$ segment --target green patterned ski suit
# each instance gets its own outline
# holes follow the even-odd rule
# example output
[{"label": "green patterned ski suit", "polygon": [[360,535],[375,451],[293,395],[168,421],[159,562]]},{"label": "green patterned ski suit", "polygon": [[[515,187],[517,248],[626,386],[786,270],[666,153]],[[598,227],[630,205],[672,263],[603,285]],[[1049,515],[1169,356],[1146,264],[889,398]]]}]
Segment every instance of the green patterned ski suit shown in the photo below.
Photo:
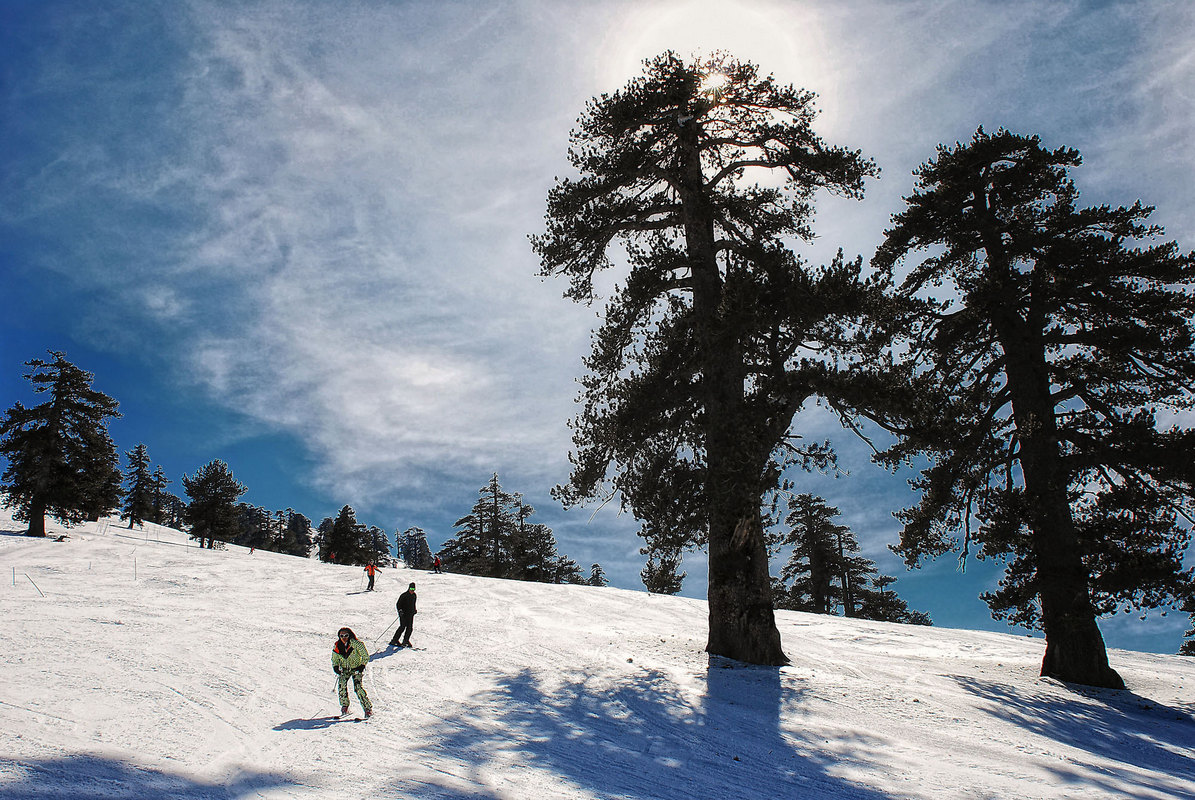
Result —
[{"label": "green patterned ski suit", "polygon": [[337,685],[339,700],[343,709],[349,706],[348,682],[351,675],[355,692],[364,711],[370,712],[372,707],[364,686],[363,673],[370,657],[364,644],[359,640],[354,638],[348,645],[347,652],[343,652],[339,641],[333,646],[332,663],[338,677]]}]

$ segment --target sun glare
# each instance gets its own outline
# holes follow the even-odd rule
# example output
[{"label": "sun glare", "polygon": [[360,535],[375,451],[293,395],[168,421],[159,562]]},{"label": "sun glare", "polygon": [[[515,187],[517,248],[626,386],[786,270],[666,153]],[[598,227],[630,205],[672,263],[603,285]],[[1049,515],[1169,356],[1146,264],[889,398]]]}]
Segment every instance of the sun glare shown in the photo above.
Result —
[{"label": "sun glare", "polygon": [[711,73],[704,78],[699,88],[701,94],[717,95],[729,83],[730,78],[724,74],[720,73]]},{"label": "sun glare", "polygon": [[[641,73],[643,60],[671,49],[683,57],[699,57],[723,50],[735,58],[756,63],[765,75],[771,73],[781,82],[809,89],[826,98],[833,97],[836,88],[834,71],[823,55],[821,25],[815,12],[800,4],[765,0],[665,0],[661,2],[644,3],[611,23],[602,48],[597,77],[600,85],[607,89],[623,85],[629,79]],[[702,87],[703,92],[719,88],[713,81],[718,76],[712,75]],[[818,103],[825,116],[832,112],[834,103]],[[823,116],[822,124],[831,122]]]}]

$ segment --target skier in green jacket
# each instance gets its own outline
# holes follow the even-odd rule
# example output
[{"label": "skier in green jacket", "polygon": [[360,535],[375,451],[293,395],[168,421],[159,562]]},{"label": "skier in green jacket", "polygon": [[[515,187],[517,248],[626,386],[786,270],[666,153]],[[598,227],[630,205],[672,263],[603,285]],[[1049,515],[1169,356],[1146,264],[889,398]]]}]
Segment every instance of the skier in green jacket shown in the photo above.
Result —
[{"label": "skier in green jacket", "polygon": [[370,657],[365,646],[347,626],[338,631],[338,638],[333,647],[332,664],[338,678],[337,686],[342,716],[347,714],[349,709],[348,682],[351,675],[354,685],[354,689],[366,717],[372,716],[372,705],[364,688],[363,673]]}]

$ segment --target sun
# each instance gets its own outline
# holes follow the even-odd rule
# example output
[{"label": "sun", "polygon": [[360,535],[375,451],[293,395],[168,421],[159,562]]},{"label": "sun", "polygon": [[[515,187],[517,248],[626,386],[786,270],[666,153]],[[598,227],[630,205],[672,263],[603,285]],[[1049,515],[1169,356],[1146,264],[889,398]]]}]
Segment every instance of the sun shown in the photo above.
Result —
[{"label": "sun", "polygon": [[[764,74],[774,73],[778,81],[812,90],[824,97],[833,96],[837,87],[835,71],[826,56],[821,24],[815,11],[800,4],[770,0],[665,0],[641,4],[611,24],[600,52],[597,78],[603,87],[616,87],[642,72],[642,61],[670,49],[684,57],[703,56],[716,51],[725,51],[735,58],[756,63]],[[702,89],[717,90],[711,75]],[[825,114],[827,106],[819,104]]]},{"label": "sun", "polygon": [[710,74],[706,75],[698,89],[699,93],[705,95],[717,96],[725,86],[729,83],[730,79],[726,74],[715,72]]}]

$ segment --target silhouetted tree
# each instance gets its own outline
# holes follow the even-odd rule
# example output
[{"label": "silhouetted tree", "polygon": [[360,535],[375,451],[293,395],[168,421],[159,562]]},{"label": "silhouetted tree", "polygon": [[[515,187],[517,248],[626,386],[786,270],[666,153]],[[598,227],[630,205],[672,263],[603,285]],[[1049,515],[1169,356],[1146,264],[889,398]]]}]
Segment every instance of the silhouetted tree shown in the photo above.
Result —
[{"label": "silhouetted tree", "polygon": [[331,555],[335,553],[335,563],[351,565],[364,565],[376,557],[374,543],[367,527],[357,521],[354,510],[346,504],[340,511],[326,534],[321,557],[325,560],[331,560]]},{"label": "silhouetted tree", "polygon": [[889,588],[896,578],[879,574],[874,562],[859,554],[860,547],[851,529],[834,521],[840,515],[839,508],[828,506],[822,498],[807,494],[790,496],[784,530],[770,537],[772,546],[777,549],[791,547],[790,556],[774,586],[777,608],[827,614],[841,613],[848,617],[923,624],[929,624],[929,617],[921,612],[910,611],[906,603]]},{"label": "silhouetted tree", "polygon": [[23,376],[33,384],[34,393],[50,395],[48,401],[29,408],[18,402],[7,411],[0,425],[0,453],[9,461],[0,481],[0,493],[15,507],[14,518],[29,523],[28,536],[45,536],[45,518],[47,514],[69,525],[106,514],[115,508],[120,498],[120,475],[116,448],[107,431],[108,419],[119,416],[117,401],[92,388],[93,375],[68,362],[62,352],[50,351],[51,360],[33,359],[24,363],[31,369]]},{"label": "silhouetted tree", "polygon": [[391,552],[391,546],[386,532],[378,526],[370,525],[365,535],[369,545],[370,561],[379,567],[385,567],[394,566],[396,562]]},{"label": "silhouetted tree", "polygon": [[288,508],[285,512],[285,522],[286,526],[282,552],[302,557],[310,556],[313,546],[313,533],[311,521],[307,517]]},{"label": "silhouetted tree", "polygon": [[1184,633],[1184,640],[1179,651],[1179,655],[1195,656],[1195,594],[1191,594],[1184,602],[1182,609],[1190,614],[1191,628]]},{"label": "silhouetted tree", "polygon": [[409,527],[399,535],[399,556],[409,568],[425,570],[430,568],[432,564],[432,555],[427,539],[427,534],[421,527]]},{"label": "silhouetted tree", "polygon": [[522,499],[521,494],[503,491],[496,472],[489,482],[479,490],[479,498],[469,513],[455,522],[456,535],[446,541],[439,552],[445,570],[464,574],[553,583],[583,582],[579,567],[574,561],[558,554],[553,533],[548,526],[529,521],[535,510]]},{"label": "silhouetted tree", "polygon": [[213,460],[199,469],[193,477],[184,475],[182,480],[185,492],[190,499],[184,514],[184,520],[190,527],[190,537],[199,541],[200,547],[215,548],[215,541],[228,542],[238,534],[239,511],[237,501],[247,491],[247,487],[237,481],[227,464],[219,460]]},{"label": "silhouetted tree", "polygon": [[123,517],[128,519],[130,529],[147,520],[154,520],[154,500],[155,484],[153,475],[150,471],[150,462],[146,445],[140,442],[133,450],[125,453],[128,464],[125,480],[125,487],[123,511]]},{"label": "silhouetted tree", "polygon": [[709,652],[756,664],[785,664],[774,617],[760,505],[788,463],[824,467],[833,457],[826,446],[801,442],[789,432],[796,411],[822,388],[836,344],[842,337],[840,316],[858,314],[864,290],[857,261],[812,272],[788,250],[794,239],[811,239],[812,199],[818,188],[857,198],[874,166],[855,152],[825,145],[813,131],[814,95],[761,76],[757,67],[722,55],[688,62],[669,52],[645,63],[644,74],[619,91],[593,99],[570,136],[569,158],[581,177],[560,179],[548,195],[547,232],[531,238],[545,274],[569,278],[568,298],[590,304],[595,298],[593,275],[611,265],[609,250],[617,245],[631,271],[609,303],[582,381],[583,411],[574,424],[574,468],[569,483],[555,493],[568,506],[618,495],[640,520],[659,530],[672,529],[692,546],[709,543]]},{"label": "silhouetted tree", "polygon": [[1110,666],[1096,617],[1122,604],[1152,608],[1188,593],[1191,573],[1181,563],[1190,536],[1176,515],[1191,519],[1195,480],[1195,432],[1158,427],[1156,407],[1190,408],[1195,377],[1192,320],[1195,315],[1195,259],[1172,243],[1137,246],[1162,234],[1146,221],[1152,209],[1142,206],[1080,208],[1068,170],[1081,162],[1077,150],[1043,148],[1038,138],[979,130],[968,144],[945,147],[917,171],[918,183],[875,256],[875,267],[892,276],[897,263],[916,252],[924,255],[909,267],[896,297],[909,308],[893,374],[906,376],[900,412],[886,421],[902,438],[884,457],[889,464],[924,455],[932,462],[915,485],[923,493],[919,504],[900,515],[905,525],[897,551],[912,565],[956,548],[976,547],[1009,565],[998,590],[984,596],[996,616],[1045,630],[1046,648],[1041,674],[1088,685],[1121,688],[1124,682]]}]

